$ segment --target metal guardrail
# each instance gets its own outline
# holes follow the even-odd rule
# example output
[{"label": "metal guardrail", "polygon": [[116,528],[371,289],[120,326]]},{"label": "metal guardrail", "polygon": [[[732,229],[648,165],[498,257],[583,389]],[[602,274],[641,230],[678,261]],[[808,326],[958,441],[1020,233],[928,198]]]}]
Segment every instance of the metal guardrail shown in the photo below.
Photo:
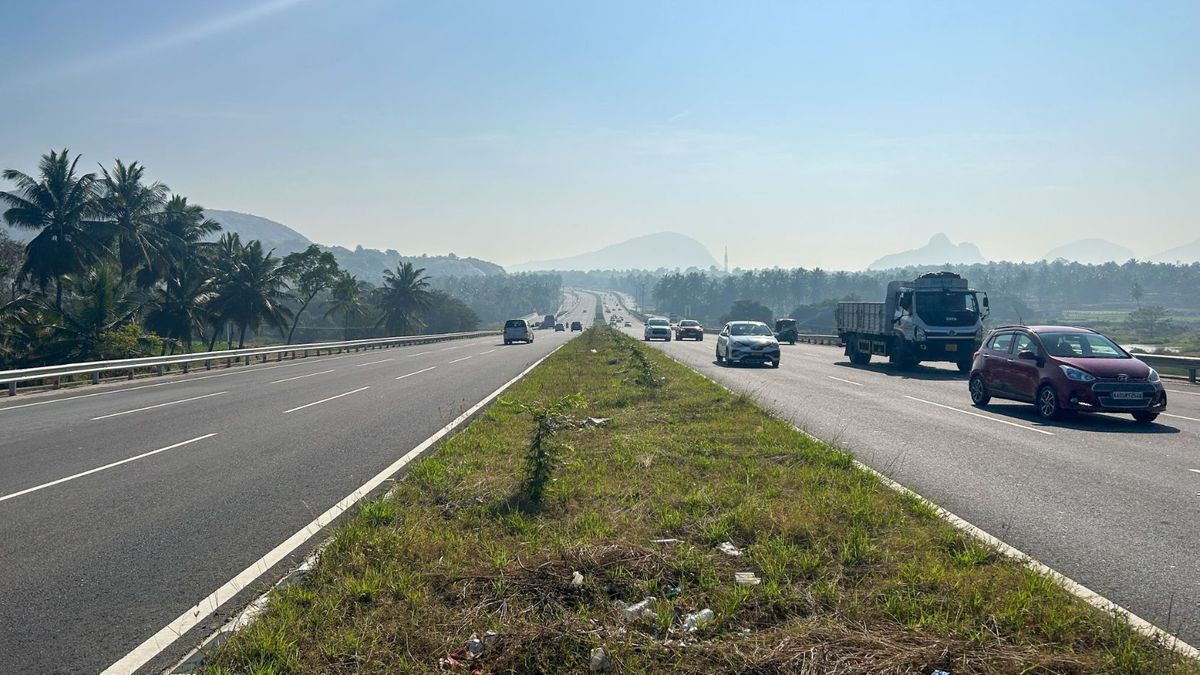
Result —
[{"label": "metal guardrail", "polygon": [[273,346],[221,351],[188,353],[168,356],[72,363],[15,370],[0,371],[0,385],[7,385],[9,396],[15,396],[20,383],[50,380],[51,388],[58,389],[62,382],[62,378],[90,375],[91,384],[98,384],[103,373],[122,372],[131,380],[139,370],[152,369],[160,376],[172,366],[179,366],[185,374],[193,364],[202,363],[205,369],[211,369],[214,362],[224,361],[227,367],[244,360],[247,365],[257,356],[264,362],[273,354],[281,362],[287,353],[294,359],[299,354],[306,357],[313,353],[319,356],[322,352],[335,353],[402,346],[494,335],[498,331],[473,331],[469,332],[431,335],[402,336],[357,340]]},{"label": "metal guardrail", "polygon": [[1155,368],[1171,368],[1186,371],[1188,379],[1191,383],[1197,383],[1197,372],[1200,368],[1200,357],[1195,357],[1133,353],[1133,356]]}]

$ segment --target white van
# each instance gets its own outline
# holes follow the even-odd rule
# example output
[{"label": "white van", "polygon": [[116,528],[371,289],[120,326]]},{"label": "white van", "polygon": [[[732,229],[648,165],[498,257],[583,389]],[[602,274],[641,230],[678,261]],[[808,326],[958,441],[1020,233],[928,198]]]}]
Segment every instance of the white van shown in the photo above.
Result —
[{"label": "white van", "polygon": [[534,342],[534,332],[532,327],[528,321],[524,319],[509,319],[505,324],[503,332],[504,344],[509,345],[514,342],[521,341],[528,343]]}]

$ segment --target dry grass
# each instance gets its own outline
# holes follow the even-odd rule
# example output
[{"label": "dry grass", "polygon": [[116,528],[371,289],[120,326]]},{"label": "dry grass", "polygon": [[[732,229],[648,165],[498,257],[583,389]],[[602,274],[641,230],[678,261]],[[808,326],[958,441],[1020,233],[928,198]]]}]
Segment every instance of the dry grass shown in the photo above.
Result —
[{"label": "dry grass", "polygon": [[[731,394],[652,350],[643,351],[661,382],[647,387],[631,351],[641,345],[599,327],[576,339],[509,392],[509,398],[531,404],[581,392],[591,415],[614,418],[606,425],[557,434],[561,459],[538,512],[515,508],[532,421],[513,406],[496,406],[411,469],[388,498],[369,503],[339,530],[308,579],[276,593],[267,614],[216,651],[207,666],[211,673],[586,672],[590,650],[603,646],[619,672],[910,673],[943,669],[955,673],[1197,673],[1197,667],[1131,631],[1121,620],[1088,607],[1045,579],[959,534],[917,501],[898,495],[853,466],[849,454],[810,441],[745,398]],[[710,608],[716,617],[693,633],[681,628],[686,615]],[[654,596],[645,615],[625,619],[619,602],[630,603]],[[759,586],[736,585],[733,574],[749,571],[763,580]],[[715,550],[727,540],[745,553],[737,558]],[[466,646],[474,635],[484,644],[474,659]]]}]

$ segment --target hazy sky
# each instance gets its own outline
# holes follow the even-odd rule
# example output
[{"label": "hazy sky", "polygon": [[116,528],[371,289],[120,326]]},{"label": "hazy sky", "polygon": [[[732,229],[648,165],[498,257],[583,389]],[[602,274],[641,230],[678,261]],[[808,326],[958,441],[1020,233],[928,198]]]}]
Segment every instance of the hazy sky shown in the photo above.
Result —
[{"label": "hazy sky", "polygon": [[67,145],[92,167],[118,157],[145,162],[153,176],[205,206],[243,211],[279,220],[319,242],[478,256],[506,264],[572,254],[637,235],[668,229],[691,235],[719,254],[728,243],[732,265],[860,268],[878,256],[922,244],[936,231],[976,243],[989,258],[1032,259],[1072,239],[1099,236],[1149,255],[1200,236],[1200,2],[647,2],[404,2],[392,0],[221,0],[65,1],[26,3],[7,13],[0,48],[0,166],[32,170],[40,153]]}]

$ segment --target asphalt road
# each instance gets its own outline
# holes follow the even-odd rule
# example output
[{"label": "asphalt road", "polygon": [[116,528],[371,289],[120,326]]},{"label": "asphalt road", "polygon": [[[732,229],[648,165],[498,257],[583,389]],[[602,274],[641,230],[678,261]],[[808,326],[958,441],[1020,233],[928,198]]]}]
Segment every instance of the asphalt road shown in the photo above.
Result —
[{"label": "asphalt road", "polygon": [[[109,666],[429,436],[574,335],[538,330],[533,344],[504,346],[499,336],[256,365],[16,398],[0,402],[0,649],[0,673],[97,672]],[[157,670],[172,663],[284,571],[281,564],[150,665]],[[568,296],[569,318],[590,322],[594,296]],[[298,550],[291,563],[311,549]]]},{"label": "asphalt road", "polygon": [[[1177,381],[1168,382],[1170,410],[1153,425],[1136,425],[1128,415],[1095,415],[1049,424],[1039,421],[1031,405],[995,401],[983,410],[971,407],[964,377],[947,364],[929,364],[905,373],[877,360],[868,366],[852,366],[839,347],[783,344],[780,369],[718,366],[715,362],[715,336],[708,334],[703,342],[653,343],[676,359],[736,391],[746,393],[815,436],[851,450],[859,460],[1133,612],[1195,644],[1200,643],[1200,475],[1200,387]],[[641,324],[623,330],[641,339]]]}]

